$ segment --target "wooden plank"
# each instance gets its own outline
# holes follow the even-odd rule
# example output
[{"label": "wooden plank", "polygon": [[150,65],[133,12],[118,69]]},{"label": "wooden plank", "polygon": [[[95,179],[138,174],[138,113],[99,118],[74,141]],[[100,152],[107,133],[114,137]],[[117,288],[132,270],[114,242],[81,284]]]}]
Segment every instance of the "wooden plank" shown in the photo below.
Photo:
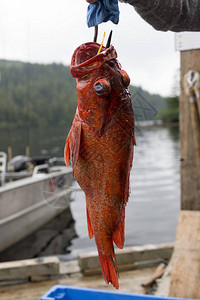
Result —
[{"label": "wooden plank", "polygon": [[164,274],[159,282],[157,282],[158,284],[157,291],[156,289],[155,296],[164,297],[168,296],[169,292],[170,283],[171,277],[171,270],[172,268],[171,261],[168,265]]},{"label": "wooden plank", "polygon": [[199,115],[196,102],[191,102],[190,105],[191,118],[192,130],[194,146],[195,153],[194,154],[196,158],[196,161],[198,165],[198,170],[199,174],[198,177],[200,182],[200,115]]},{"label": "wooden plank", "polygon": [[61,259],[60,264],[60,274],[62,275],[66,274],[64,275],[73,275],[77,273],[80,273],[80,269],[78,263],[78,261],[77,260],[63,261]]},{"label": "wooden plank", "polygon": [[200,210],[200,184],[198,167],[197,158],[195,155],[195,151],[194,138],[192,132],[192,126],[188,95],[187,97],[185,94],[183,84],[183,77],[188,71],[192,69],[196,71],[200,72],[200,50],[193,50],[189,51],[181,51],[181,85],[180,108],[180,127],[181,149],[181,210]]},{"label": "wooden plank", "polygon": [[180,211],[176,239],[175,246],[173,254],[171,261],[172,264],[171,279],[169,291],[169,296],[172,297],[199,299],[200,275],[200,211]]},{"label": "wooden plank", "polygon": [[24,279],[28,278],[32,276],[38,276],[55,275],[59,274],[60,262],[58,258],[56,257],[45,257],[45,258],[16,261],[10,262],[1,263],[0,266],[0,281]]},{"label": "wooden plank", "polygon": [[156,281],[158,279],[162,277],[167,267],[167,265],[163,263],[162,263],[160,264],[159,264],[154,273],[152,276],[142,283],[142,287],[146,288],[147,289],[151,287]]},{"label": "wooden plank", "polygon": [[[0,300],[38,300],[43,295],[53,286],[58,284],[89,288],[98,289],[102,289],[110,291],[117,291],[110,285],[106,285],[101,274],[100,276],[85,277],[77,275],[78,276],[66,276],[59,280],[48,281],[42,282],[38,282],[22,284],[15,286],[4,287],[0,287]],[[140,294],[144,294],[144,290],[141,286],[141,283],[151,276],[154,272],[154,268],[151,269],[137,270],[126,272],[120,274],[120,292],[129,293]],[[77,297],[77,300],[81,300],[82,299]],[[115,297],[116,300],[118,297]],[[139,297],[136,298],[139,299]],[[104,300],[104,298],[101,299]]]},{"label": "wooden plank", "polygon": [[[144,267],[155,265],[155,260],[158,265],[162,259],[169,260],[172,254],[173,248],[173,243],[165,243],[163,244],[128,247],[127,247],[122,250],[115,249],[117,250],[115,252],[118,265],[120,270],[125,270]],[[78,258],[79,266],[81,270],[84,274],[92,274],[100,272],[100,266],[99,259],[97,251],[93,252],[79,254]]]}]

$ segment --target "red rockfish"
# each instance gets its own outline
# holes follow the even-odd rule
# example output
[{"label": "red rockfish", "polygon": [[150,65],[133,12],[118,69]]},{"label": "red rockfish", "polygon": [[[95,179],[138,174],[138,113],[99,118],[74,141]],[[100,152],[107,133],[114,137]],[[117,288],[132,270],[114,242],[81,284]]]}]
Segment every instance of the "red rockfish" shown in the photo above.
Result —
[{"label": "red rockfish", "polygon": [[79,185],[85,193],[86,199],[87,221],[89,237],[94,237],[98,251],[102,273],[106,283],[111,282],[115,288],[119,288],[118,277],[118,269],[114,251],[113,241],[121,250],[124,243],[124,229],[125,207],[127,203],[129,195],[129,179],[133,156],[133,148],[135,144],[134,127],[134,115],[132,106],[130,93],[128,88],[130,81],[129,77],[117,60],[117,55],[116,51],[112,45],[107,49],[103,47],[101,52],[97,54],[100,44],[93,42],[89,42],[78,47],[73,54],[71,64],[71,75],[76,78],[77,86],[77,100],[78,104],[72,126],[66,141],[65,152],[65,156],[66,166],[71,161],[74,175]]}]

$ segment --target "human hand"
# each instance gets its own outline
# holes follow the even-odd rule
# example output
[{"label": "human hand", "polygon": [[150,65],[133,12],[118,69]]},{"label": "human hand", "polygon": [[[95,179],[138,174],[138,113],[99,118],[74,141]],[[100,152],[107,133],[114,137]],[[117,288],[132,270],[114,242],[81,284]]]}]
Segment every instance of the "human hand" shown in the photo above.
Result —
[{"label": "human hand", "polygon": [[98,1],[99,0],[86,0],[87,2],[91,4],[92,3],[94,3]]}]

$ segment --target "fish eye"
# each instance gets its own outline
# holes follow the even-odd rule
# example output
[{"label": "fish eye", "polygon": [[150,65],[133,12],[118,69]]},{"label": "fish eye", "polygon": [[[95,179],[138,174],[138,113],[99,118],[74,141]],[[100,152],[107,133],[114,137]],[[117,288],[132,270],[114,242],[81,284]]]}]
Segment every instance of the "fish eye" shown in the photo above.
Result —
[{"label": "fish eye", "polygon": [[121,70],[122,77],[123,83],[124,83],[126,87],[128,87],[130,83],[130,78],[126,72],[127,71]]},{"label": "fish eye", "polygon": [[110,82],[108,80],[104,79],[99,79],[101,80],[96,81],[94,85],[94,90],[96,94],[100,97],[102,97],[106,96],[110,93],[111,89]]}]

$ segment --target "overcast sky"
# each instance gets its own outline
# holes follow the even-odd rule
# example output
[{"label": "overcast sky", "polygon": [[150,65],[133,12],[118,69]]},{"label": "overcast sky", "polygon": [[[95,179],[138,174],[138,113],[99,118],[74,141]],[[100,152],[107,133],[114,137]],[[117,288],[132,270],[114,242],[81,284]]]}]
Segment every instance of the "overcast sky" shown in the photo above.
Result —
[{"label": "overcast sky", "polygon": [[[93,40],[93,28],[88,28],[86,22],[87,4],[85,0],[0,0],[0,58],[43,63],[50,63],[55,62],[69,65],[74,49],[81,44]],[[150,92],[167,96],[171,94],[175,74],[179,67],[179,52],[175,52],[175,34],[171,32],[161,32],[157,31],[144,21],[141,18],[130,5],[120,3],[120,20],[118,26],[110,22],[99,25],[99,37],[98,42],[101,42],[105,30],[107,36],[112,28],[113,32],[112,44],[116,48],[118,55],[118,59],[131,78],[131,83],[138,86],[139,85]]]}]

